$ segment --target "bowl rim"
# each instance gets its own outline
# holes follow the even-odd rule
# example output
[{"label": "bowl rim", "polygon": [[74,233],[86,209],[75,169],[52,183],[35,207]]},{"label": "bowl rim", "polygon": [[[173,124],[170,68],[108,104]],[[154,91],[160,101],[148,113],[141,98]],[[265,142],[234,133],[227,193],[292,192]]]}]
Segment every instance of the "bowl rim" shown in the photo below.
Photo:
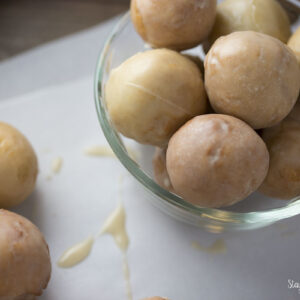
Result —
[{"label": "bowl rim", "polygon": [[130,156],[127,151],[118,134],[111,125],[109,119],[104,103],[103,78],[105,67],[105,62],[108,57],[109,49],[110,45],[122,30],[130,21],[130,12],[128,11],[120,18],[106,40],[98,58],[94,79],[94,98],[98,119],[104,134],[108,142],[116,156],[133,177],[134,177],[149,191],[157,197],[180,209],[187,211],[197,216],[206,218],[224,223],[241,223],[245,224],[264,223],[271,223],[300,214],[300,197],[292,198],[287,205],[282,207],[259,211],[245,212],[236,212],[214,208],[199,207],[187,202],[180,197],[166,190],[157,184],[150,176],[146,174]]}]

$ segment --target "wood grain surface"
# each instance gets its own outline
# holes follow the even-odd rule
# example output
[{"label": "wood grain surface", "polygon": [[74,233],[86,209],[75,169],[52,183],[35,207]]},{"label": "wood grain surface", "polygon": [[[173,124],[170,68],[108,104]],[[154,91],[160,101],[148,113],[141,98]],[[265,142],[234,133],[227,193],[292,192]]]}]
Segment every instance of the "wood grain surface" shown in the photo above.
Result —
[{"label": "wood grain surface", "polygon": [[87,28],[100,23],[110,18],[127,10],[129,6],[129,0],[0,0],[0,61],[41,44]]}]

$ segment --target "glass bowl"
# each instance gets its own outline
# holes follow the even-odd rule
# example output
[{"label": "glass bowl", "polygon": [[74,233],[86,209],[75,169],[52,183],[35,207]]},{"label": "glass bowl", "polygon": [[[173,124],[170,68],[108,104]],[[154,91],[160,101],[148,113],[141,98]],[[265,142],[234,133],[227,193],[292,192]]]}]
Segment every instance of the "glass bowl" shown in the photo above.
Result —
[{"label": "glass bowl", "polygon": [[[223,209],[202,208],[191,204],[185,201],[180,197],[162,188],[153,180],[151,163],[154,147],[141,145],[120,135],[114,128],[110,120],[106,107],[105,100],[104,87],[111,70],[119,65],[126,59],[140,51],[145,51],[148,47],[142,40],[135,31],[128,11],[116,25],[105,44],[98,61],[95,76],[94,86],[95,100],[98,116],[102,129],[107,140],[117,157],[124,166],[143,186],[151,194],[145,198],[149,198],[153,204],[169,215],[187,223],[204,228],[209,231],[217,233],[227,230],[245,230],[263,227],[284,219],[300,214],[300,197],[287,201],[268,198],[258,193],[254,193],[246,199],[233,206]],[[142,158],[138,160],[132,158],[131,151],[132,147],[138,147]],[[201,47],[197,47],[187,52],[204,57],[203,51]],[[299,16],[299,11],[297,11],[295,16]]]}]

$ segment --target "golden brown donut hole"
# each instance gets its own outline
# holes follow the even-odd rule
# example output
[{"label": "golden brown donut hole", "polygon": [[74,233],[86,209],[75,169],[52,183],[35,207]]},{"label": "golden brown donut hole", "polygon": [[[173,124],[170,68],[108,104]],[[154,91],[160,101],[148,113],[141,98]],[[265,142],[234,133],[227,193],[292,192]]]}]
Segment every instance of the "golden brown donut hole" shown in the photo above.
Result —
[{"label": "golden brown donut hole", "polygon": [[224,37],[219,38],[214,44],[207,55],[205,61],[205,85],[211,105],[216,112],[234,116],[243,120],[255,129],[270,127],[276,124],[286,117],[293,107],[299,94],[300,82],[300,69],[295,56],[291,50],[284,44],[277,39],[264,34],[251,31],[242,31],[230,34]]},{"label": "golden brown donut hole", "polygon": [[205,113],[207,105],[206,95],[202,78],[202,74],[196,64],[189,59],[174,51],[165,49],[157,49],[136,54],[127,60],[111,72],[105,91],[107,108],[111,119],[116,129],[124,135],[137,141],[144,144],[149,144],[163,147],[167,145],[169,139],[176,130],[188,120],[199,114]]},{"label": "golden brown donut hole", "polygon": [[288,45],[292,50],[295,54],[297,58],[297,59],[300,66],[300,27],[298,27],[298,28],[293,34],[289,40],[288,43]]},{"label": "golden brown donut hole", "polygon": [[167,168],[173,188],[177,194],[187,201],[195,205],[206,207],[219,207],[231,205],[245,198],[259,187],[267,174],[269,162],[269,157],[267,149],[263,141],[252,128],[242,121],[236,118],[230,116],[217,114],[210,114],[195,117],[179,129],[171,138],[167,150]]},{"label": "golden brown donut hole", "polygon": [[284,43],[286,43],[291,34],[289,18],[286,12],[276,0],[225,0],[218,4],[217,9],[216,21],[209,37],[209,44],[212,45],[215,40],[222,36],[238,31],[254,31],[264,33],[280,40]]},{"label": "golden brown donut hole", "polygon": [[288,200],[300,195],[300,103],[298,102],[295,107],[286,119],[285,119],[279,124],[271,128],[263,129],[262,137],[266,143],[270,154],[270,165],[268,173],[260,189],[261,192],[271,197],[279,198]]},{"label": "golden brown donut hole", "polygon": [[131,0],[131,15],[132,21],[138,33],[147,43],[156,48],[168,48],[176,50],[182,50],[191,48],[198,45],[207,37],[211,30],[214,23],[216,12],[216,0],[135,0]]},{"label": "golden brown donut hole", "polygon": [[8,208],[19,204],[31,194],[35,186],[38,169],[37,157],[32,147],[29,142],[23,134],[13,127],[3,122],[0,122],[0,208]]},{"label": "golden brown donut hole", "polygon": [[42,234],[35,225],[25,218],[17,214],[1,209],[0,210],[0,294],[0,298],[5,297],[8,299],[34,299],[34,296],[41,295],[43,291],[47,286],[50,277],[51,269],[51,265],[48,247]]}]

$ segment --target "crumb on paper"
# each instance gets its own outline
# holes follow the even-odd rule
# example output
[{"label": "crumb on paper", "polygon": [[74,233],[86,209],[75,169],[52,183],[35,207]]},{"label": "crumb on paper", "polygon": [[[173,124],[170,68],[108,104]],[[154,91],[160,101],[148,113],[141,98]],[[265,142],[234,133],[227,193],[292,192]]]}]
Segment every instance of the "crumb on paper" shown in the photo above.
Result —
[{"label": "crumb on paper", "polygon": [[224,227],[222,225],[212,224],[207,224],[203,226],[210,232],[213,233],[220,233],[224,232]]},{"label": "crumb on paper", "polygon": [[128,146],[126,146],[126,148],[130,157],[136,162],[138,162],[139,158],[139,152],[136,150]]},{"label": "crumb on paper", "polygon": [[61,169],[63,161],[61,157],[57,157],[53,159],[52,162],[51,168],[53,173],[59,173]]},{"label": "crumb on paper", "polygon": [[[95,145],[87,147],[84,150],[84,154],[90,156],[97,156],[116,157],[113,151],[109,146],[103,145]],[[139,155],[137,151],[132,148],[128,146],[126,146],[127,151],[129,156],[135,161],[138,161]]]},{"label": "crumb on paper", "polygon": [[123,184],[124,178],[126,175],[123,173],[121,173],[118,177],[118,185],[121,186]]},{"label": "crumb on paper", "polygon": [[214,243],[207,247],[200,245],[199,242],[195,241],[192,242],[192,247],[197,250],[212,254],[216,254],[225,253],[227,249],[226,245],[223,239],[217,239]]},{"label": "crumb on paper", "polygon": [[52,175],[49,174],[44,178],[49,181],[50,180],[52,180]]},{"label": "crumb on paper", "polygon": [[107,146],[95,145],[93,146],[91,146],[84,149],[84,154],[91,156],[105,156],[114,157],[115,155],[111,148]]},{"label": "crumb on paper", "polygon": [[47,154],[51,152],[51,149],[49,148],[44,148],[40,150],[42,151],[40,152]]}]

